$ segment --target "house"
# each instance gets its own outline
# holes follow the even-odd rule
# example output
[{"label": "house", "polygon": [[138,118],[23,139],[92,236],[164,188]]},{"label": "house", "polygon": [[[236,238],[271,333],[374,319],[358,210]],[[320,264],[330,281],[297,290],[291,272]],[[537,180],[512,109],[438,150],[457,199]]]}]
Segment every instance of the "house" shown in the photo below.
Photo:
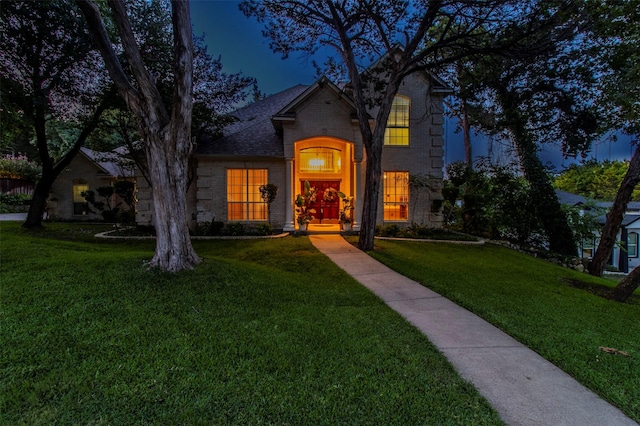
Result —
[{"label": "house", "polygon": [[[619,242],[615,246],[608,264],[622,272],[627,273],[631,270],[640,265],[640,259],[638,251],[638,247],[640,231],[640,202],[629,202],[616,239]],[[569,205],[578,207],[585,206],[585,209],[589,209],[592,204],[603,212],[607,212],[612,206],[612,202],[597,202],[591,201],[581,196],[565,192],[565,191],[556,190],[556,194],[561,204]],[[578,249],[580,257],[589,259],[593,257],[598,244],[598,239],[599,235],[595,234],[592,240],[581,243]],[[598,221],[603,227],[606,221],[606,214],[598,214]]]},{"label": "house", "polygon": [[[55,181],[50,192],[47,204],[46,213],[47,217],[68,220],[102,220],[103,216],[96,209],[91,209],[86,201],[82,196],[82,192],[91,190],[95,191],[98,187],[112,186],[116,180],[121,179],[133,180],[135,174],[132,167],[122,160],[122,153],[104,153],[82,147],[77,155]],[[114,200],[115,204],[120,201]]]},{"label": "house", "polygon": [[[339,221],[340,200],[335,196],[339,191],[353,198],[353,230],[359,230],[367,160],[358,125],[355,106],[349,95],[324,76],[309,86],[297,85],[238,110],[233,115],[237,121],[225,128],[221,137],[200,139],[194,156],[194,176],[188,191],[188,215],[191,227],[214,220],[255,225],[269,221],[274,228],[292,231],[297,229],[294,201],[297,194],[302,193],[306,181],[317,190],[313,208],[315,212],[312,224],[335,226]],[[414,223],[434,227],[441,226],[441,184],[443,176],[443,98],[451,92],[441,81],[426,72],[406,77],[395,99],[388,123],[382,157],[383,184],[378,211],[377,223],[404,226]],[[137,224],[153,225],[153,206],[150,189],[144,180],[138,179]],[[267,206],[260,196],[259,187],[268,183],[277,184],[279,191],[267,218]],[[412,185],[413,177],[429,178],[430,185]]]}]

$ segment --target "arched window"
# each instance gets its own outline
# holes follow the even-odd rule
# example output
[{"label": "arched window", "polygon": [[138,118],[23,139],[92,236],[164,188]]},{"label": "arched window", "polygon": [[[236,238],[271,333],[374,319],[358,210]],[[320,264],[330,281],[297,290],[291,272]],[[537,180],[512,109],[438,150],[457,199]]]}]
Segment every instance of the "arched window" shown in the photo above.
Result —
[{"label": "arched window", "polygon": [[627,237],[627,254],[629,258],[637,258],[638,256],[638,233],[634,232],[630,232]]},{"label": "arched window", "polygon": [[384,140],[384,145],[395,146],[409,146],[409,127],[410,105],[410,99],[404,96],[396,95],[393,101],[386,128]]},{"label": "arched window", "polygon": [[88,182],[83,179],[74,179],[73,182],[73,215],[87,215],[89,211],[88,204],[82,195],[82,192],[85,192],[89,190]]},{"label": "arched window", "polygon": [[341,151],[333,148],[320,147],[304,148],[300,150],[300,164],[299,169],[301,172],[324,173],[341,173]]}]

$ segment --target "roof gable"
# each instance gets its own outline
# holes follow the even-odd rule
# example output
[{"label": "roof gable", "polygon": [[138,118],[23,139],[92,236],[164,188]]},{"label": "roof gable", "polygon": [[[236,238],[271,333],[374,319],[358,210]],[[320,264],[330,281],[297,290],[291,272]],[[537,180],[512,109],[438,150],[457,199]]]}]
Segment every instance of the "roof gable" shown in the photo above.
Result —
[{"label": "roof gable", "polygon": [[320,90],[328,90],[333,92],[337,98],[344,102],[351,111],[351,112],[355,113],[355,105],[350,97],[347,96],[339,87],[329,80],[326,76],[323,76],[308,88],[272,117],[274,124],[279,121],[288,120],[295,117],[296,111],[310,98]]},{"label": "roof gable", "polygon": [[111,152],[101,152],[92,150],[88,148],[82,147],[79,152],[98,168],[99,172],[115,178],[122,177],[131,177],[134,175],[132,171],[127,170],[119,165],[118,160],[123,156],[119,153]]},{"label": "roof gable", "polygon": [[284,156],[281,138],[277,134],[271,121],[271,117],[276,114],[306,90],[308,86],[302,85],[298,85],[267,97],[235,111],[231,115],[238,120],[223,129],[223,136],[216,138],[206,135],[199,140],[196,155],[236,156]]}]

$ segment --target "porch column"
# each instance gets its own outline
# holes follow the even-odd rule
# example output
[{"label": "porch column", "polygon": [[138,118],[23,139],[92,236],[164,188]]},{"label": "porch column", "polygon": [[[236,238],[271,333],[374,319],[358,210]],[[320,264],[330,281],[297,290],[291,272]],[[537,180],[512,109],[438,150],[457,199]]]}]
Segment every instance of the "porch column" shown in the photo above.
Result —
[{"label": "porch column", "polygon": [[286,158],[285,161],[286,162],[285,167],[285,221],[283,231],[290,232],[295,231],[295,227],[293,215],[294,209],[294,205],[292,192],[293,178],[293,158]]},{"label": "porch column", "polygon": [[360,230],[360,225],[359,223],[362,216],[362,209],[363,187],[361,176],[361,161],[356,160],[354,163],[354,169],[355,191],[354,197],[355,203],[355,212],[352,223],[352,228],[355,232]]}]

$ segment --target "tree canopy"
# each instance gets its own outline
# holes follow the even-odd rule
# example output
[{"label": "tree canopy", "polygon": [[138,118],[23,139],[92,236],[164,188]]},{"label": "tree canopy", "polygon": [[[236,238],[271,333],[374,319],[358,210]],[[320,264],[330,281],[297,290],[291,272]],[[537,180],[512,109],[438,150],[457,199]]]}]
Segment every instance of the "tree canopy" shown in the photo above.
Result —
[{"label": "tree canopy", "polygon": [[[436,72],[444,66],[473,55],[521,54],[518,44],[519,40],[541,29],[539,22],[541,17],[554,18],[568,1],[552,2],[557,5],[554,12],[545,1],[529,1],[524,8],[521,2],[508,0],[464,1],[431,0],[427,1],[359,0],[342,1],[322,0],[306,1],[246,0],[241,3],[241,8],[247,15],[256,17],[265,24],[264,34],[270,39],[272,49],[286,56],[292,52],[315,53],[322,47],[329,47],[335,50],[337,57],[327,59],[327,68],[346,78],[355,104],[366,155],[366,178],[359,246],[363,250],[372,250],[381,180],[381,157],[385,129],[394,96],[405,77],[417,71]],[[371,107],[377,107],[375,118],[368,115]],[[369,125],[369,118],[373,118],[374,126]]]},{"label": "tree canopy", "polygon": [[[613,201],[617,193],[621,183],[629,167],[629,161],[607,160],[600,162],[593,159],[582,164],[572,164],[554,177],[554,187],[567,192],[583,196],[590,199],[601,201]],[[636,189],[633,193],[632,198],[633,201],[640,201],[640,190]]]},{"label": "tree canopy", "polygon": [[27,138],[33,138],[42,170],[41,176],[36,186],[27,219],[24,226],[35,227],[41,226],[42,217],[51,186],[57,177],[70,163],[97,124],[101,114],[107,108],[109,99],[109,85],[104,71],[88,37],[82,17],[71,1],[30,2],[26,1],[4,3],[0,9],[2,18],[0,26],[3,43],[3,53],[0,57],[0,85],[2,92],[2,108],[9,114],[2,114],[3,127],[7,120],[18,120],[10,125],[11,133],[21,145]]}]

